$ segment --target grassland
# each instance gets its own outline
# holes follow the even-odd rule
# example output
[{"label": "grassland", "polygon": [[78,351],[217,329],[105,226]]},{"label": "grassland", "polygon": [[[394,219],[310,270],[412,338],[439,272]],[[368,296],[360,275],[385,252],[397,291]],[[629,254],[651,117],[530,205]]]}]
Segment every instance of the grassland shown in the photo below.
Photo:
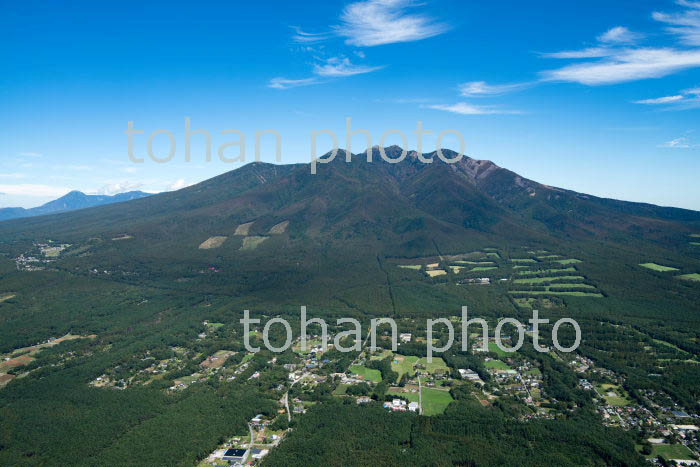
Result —
[{"label": "grassland", "polygon": [[243,236],[247,236],[249,233],[250,229],[253,224],[253,222],[248,222],[250,223],[245,223],[238,226],[235,230],[234,235]]},{"label": "grassland", "polygon": [[520,275],[543,274],[557,273],[562,272],[577,272],[576,268],[572,267],[567,268],[553,269],[532,270],[522,271],[518,271],[519,276]]},{"label": "grassland", "polygon": [[493,369],[506,371],[512,369],[509,365],[504,362],[500,360],[490,360],[486,362],[485,362],[484,366],[489,369]]},{"label": "grassland", "polygon": [[696,281],[700,282],[700,273],[694,273],[690,274],[686,274],[677,276],[679,279],[685,280]]},{"label": "grassland", "polygon": [[600,298],[605,297],[599,293],[588,292],[568,291],[523,291],[513,290],[509,293],[514,293],[530,295],[564,295],[568,296],[589,297],[593,297]]},{"label": "grassland", "polygon": [[11,299],[15,297],[17,295],[13,294],[3,294],[5,295],[0,295],[0,303]]},{"label": "grassland", "polygon": [[426,371],[431,374],[436,373],[445,373],[449,371],[448,366],[442,358],[438,357],[434,357],[430,363],[428,362],[427,357],[421,357],[415,364],[425,367]]},{"label": "grassland", "polygon": [[642,263],[638,265],[648,269],[660,272],[678,271],[678,269],[677,268],[665,266],[654,263]]},{"label": "grassland", "polygon": [[414,365],[419,361],[419,357],[415,356],[406,356],[395,354],[393,360],[391,364],[392,370],[399,374],[398,380],[405,374],[412,376],[415,374]]},{"label": "grassland", "polygon": [[240,249],[246,251],[254,250],[262,243],[270,237],[262,236],[250,236],[243,239],[243,243]]},{"label": "grassland", "polygon": [[226,241],[228,237],[224,236],[214,236],[209,238],[200,244],[198,248],[201,249],[212,249],[219,248]]},{"label": "grassland", "polygon": [[289,220],[286,220],[277,224],[270,228],[268,232],[269,234],[274,235],[283,234],[287,229],[289,224]]},{"label": "grassland", "polygon": [[662,457],[666,460],[675,459],[692,459],[692,453],[689,448],[684,445],[680,444],[672,445],[663,444],[659,445],[654,445],[651,457]]},{"label": "grassland", "polygon": [[602,384],[598,386],[598,391],[602,394],[605,399],[607,404],[613,406],[620,407],[628,406],[631,402],[625,391],[618,385],[612,384]]},{"label": "grassland", "polygon": [[555,281],[556,280],[584,280],[585,278],[581,276],[572,276],[569,275],[565,276],[540,277],[528,278],[515,279],[513,283],[520,284],[536,284]]},{"label": "grassland", "polygon": [[[434,388],[422,388],[422,401],[423,415],[429,416],[442,414],[447,406],[454,400],[448,391]],[[398,389],[391,389],[388,393],[398,395],[406,399],[411,402],[420,402],[420,397],[418,393],[402,392]]]},{"label": "grassland", "polygon": [[351,372],[361,377],[367,381],[376,382],[376,383],[381,382],[382,378],[381,377],[381,373],[379,370],[371,369],[365,367],[361,365],[353,365],[350,369]]},{"label": "grassland", "polygon": [[455,264],[462,264],[479,266],[483,266],[494,265],[495,263],[491,261],[470,261],[461,260],[457,261],[454,261]]},{"label": "grassland", "polygon": [[535,260],[531,258],[513,258],[512,257],[511,262],[516,263],[536,263],[536,260]]},{"label": "grassland", "polygon": [[496,353],[499,357],[503,357],[514,354],[512,353],[514,352],[507,352],[498,347],[498,345],[494,342],[489,342],[488,344],[488,348],[490,352]]},{"label": "grassland", "polygon": [[578,259],[572,258],[568,259],[556,260],[554,262],[564,265],[581,263],[582,261]]},{"label": "grassland", "polygon": [[471,269],[470,272],[485,271],[499,269],[495,266],[480,266]]},{"label": "grassland", "polygon": [[420,270],[422,266],[419,264],[417,265],[398,265],[399,268],[415,270]]}]

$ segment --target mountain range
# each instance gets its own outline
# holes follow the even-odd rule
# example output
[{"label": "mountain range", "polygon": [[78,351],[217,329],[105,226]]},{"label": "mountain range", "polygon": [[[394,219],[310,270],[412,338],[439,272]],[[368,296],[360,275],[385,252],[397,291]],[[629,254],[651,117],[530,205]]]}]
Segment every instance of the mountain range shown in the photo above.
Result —
[{"label": "mountain range", "polygon": [[28,209],[17,207],[0,208],[0,221],[18,218],[22,218],[31,217],[70,211],[132,200],[150,196],[150,194],[140,191],[133,191],[111,195],[89,195],[79,191],[72,191],[55,200],[49,202],[37,207]]}]

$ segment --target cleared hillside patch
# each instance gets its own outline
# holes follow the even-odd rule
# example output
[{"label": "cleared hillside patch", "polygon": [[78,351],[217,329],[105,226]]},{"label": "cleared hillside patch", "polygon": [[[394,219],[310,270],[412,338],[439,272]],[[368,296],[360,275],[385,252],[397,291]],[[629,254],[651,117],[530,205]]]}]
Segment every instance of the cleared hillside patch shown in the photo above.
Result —
[{"label": "cleared hillside patch", "polygon": [[243,239],[243,243],[240,249],[244,251],[249,251],[254,250],[262,243],[270,237],[263,236],[250,236]]},{"label": "cleared hillside patch", "polygon": [[700,282],[700,273],[694,273],[690,274],[687,274],[676,276],[680,279]]},{"label": "cleared hillside patch", "polygon": [[573,258],[569,258],[569,259],[556,260],[553,262],[565,265],[581,263],[582,261],[578,259]]},{"label": "cleared hillside patch", "polygon": [[201,249],[213,249],[221,247],[228,237],[226,236],[213,236],[201,243],[198,248]]},{"label": "cleared hillside patch", "polygon": [[435,270],[429,270],[425,273],[431,277],[433,277],[445,275],[448,273],[444,270],[440,269],[433,269]]},{"label": "cleared hillside patch", "polygon": [[569,280],[585,280],[585,278],[581,276],[566,275],[564,276],[538,277],[526,278],[515,279],[513,283],[520,284],[536,284],[555,281],[560,280],[564,281]]},{"label": "cleared hillside patch", "polygon": [[287,229],[289,224],[289,223],[288,219],[284,221],[279,223],[275,225],[269,229],[268,233],[272,235],[285,233]]},{"label": "cleared hillside patch", "polygon": [[235,230],[234,235],[241,236],[247,236],[254,222],[248,222],[250,223],[245,223],[238,226]]},{"label": "cleared hillside patch", "polygon": [[665,266],[654,263],[640,263],[639,266],[652,270],[659,272],[679,271],[678,270],[680,269],[673,267]]}]

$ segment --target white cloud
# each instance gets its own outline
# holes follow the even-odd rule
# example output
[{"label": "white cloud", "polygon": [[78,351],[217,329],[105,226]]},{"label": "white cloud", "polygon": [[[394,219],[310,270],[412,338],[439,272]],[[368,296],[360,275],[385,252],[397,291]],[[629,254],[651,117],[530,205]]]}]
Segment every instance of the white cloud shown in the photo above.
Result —
[{"label": "white cloud", "polygon": [[694,147],[690,142],[688,138],[684,137],[680,137],[659,145],[659,147],[663,148],[680,149],[688,149]]},{"label": "white cloud", "polygon": [[70,191],[70,189],[59,187],[40,184],[0,184],[0,192],[7,195],[42,197],[54,197],[56,198],[64,195]]},{"label": "white cloud", "polygon": [[497,85],[492,85],[482,81],[474,81],[461,84],[459,87],[460,94],[465,97],[471,97],[493,95],[497,95],[502,94],[520,89],[528,85],[528,83],[505,84]]},{"label": "white cloud", "polygon": [[137,190],[145,185],[141,182],[121,181],[123,182],[118,182],[104,185],[93,194],[105,195],[112,196],[116,194]]},{"label": "white cloud", "polygon": [[637,41],[643,37],[641,34],[630,31],[628,28],[621,26],[617,26],[607,31],[598,37],[598,41],[605,43],[630,44]]},{"label": "white cloud", "polygon": [[20,173],[0,173],[0,178],[11,178],[13,179],[26,178],[26,174]]},{"label": "white cloud", "polygon": [[383,66],[378,66],[372,67],[352,64],[348,58],[333,57],[326,60],[323,65],[314,65],[314,73],[323,77],[342,77],[368,73],[381,69]]},{"label": "white cloud", "polygon": [[417,4],[410,0],[369,0],[350,4],[345,7],[341,15],[341,24],[333,28],[339,36],[346,37],[346,44],[362,47],[368,47],[394,43],[417,41],[442,34],[450,28],[446,25],[434,22],[431,18],[421,14],[410,14],[406,11]]},{"label": "white cloud", "polygon": [[185,181],[186,180],[182,178],[180,179],[179,179],[174,182],[169,186],[168,191],[173,191],[185,188],[191,185]]},{"label": "white cloud", "polygon": [[288,79],[281,77],[277,77],[270,80],[268,87],[275,89],[288,89],[298,87],[312,85],[320,82],[315,78],[295,79]]},{"label": "white cloud", "polygon": [[35,152],[23,152],[18,155],[21,157],[28,157],[39,158],[43,157],[43,154]]},{"label": "white cloud", "polygon": [[657,105],[658,104],[666,104],[680,101],[684,99],[684,95],[674,95],[672,96],[668,96],[634,101],[634,103],[639,104]]},{"label": "white cloud", "polygon": [[426,106],[427,108],[445,111],[462,115],[482,115],[505,114],[516,114],[521,112],[499,109],[494,107],[473,105],[466,102],[459,102],[459,103],[448,105],[439,104]]},{"label": "white cloud", "polygon": [[564,51],[552,53],[548,53],[540,54],[544,57],[549,58],[568,59],[591,58],[598,58],[610,56],[614,53],[612,49],[600,47],[587,48],[587,49],[571,51]]},{"label": "white cloud", "polygon": [[700,67],[700,50],[680,50],[672,48],[639,48],[637,49],[622,49],[615,55],[600,61],[588,62],[567,66],[559,69],[542,72],[543,81],[554,81],[575,82],[587,85],[598,85],[613,84],[651,78],[659,78],[685,69]]}]

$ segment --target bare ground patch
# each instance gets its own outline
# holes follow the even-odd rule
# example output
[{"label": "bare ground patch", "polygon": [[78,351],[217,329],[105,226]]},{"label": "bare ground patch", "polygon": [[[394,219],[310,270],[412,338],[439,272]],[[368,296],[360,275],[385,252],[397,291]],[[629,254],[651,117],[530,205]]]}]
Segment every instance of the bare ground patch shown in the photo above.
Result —
[{"label": "bare ground patch", "polygon": [[199,245],[198,249],[213,249],[218,248],[223,245],[223,243],[227,240],[228,236],[213,236],[208,239]]}]

